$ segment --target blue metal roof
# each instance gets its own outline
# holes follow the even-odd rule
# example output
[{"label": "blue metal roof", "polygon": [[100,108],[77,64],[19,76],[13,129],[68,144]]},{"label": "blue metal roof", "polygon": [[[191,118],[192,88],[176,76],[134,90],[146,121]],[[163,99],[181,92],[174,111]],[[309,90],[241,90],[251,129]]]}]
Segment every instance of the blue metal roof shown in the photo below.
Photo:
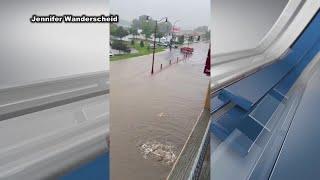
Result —
[{"label": "blue metal roof", "polygon": [[281,180],[285,179],[296,180],[306,179],[310,180],[315,179],[319,179],[320,175],[319,166],[320,168],[320,159],[319,155],[320,150],[319,131],[320,123],[319,118],[320,114],[319,110],[320,102],[320,67],[309,82],[304,93],[303,97],[297,110],[282,148],[270,179],[273,180]]},{"label": "blue metal roof", "polygon": [[[234,130],[238,130],[242,132],[240,137],[230,143],[230,147],[238,152],[241,156],[245,157],[249,151],[252,145],[263,129],[267,129],[267,132],[272,133],[272,126],[268,125],[268,122],[275,111],[288,92],[297,79],[305,68],[317,54],[320,50],[320,15],[318,11],[317,15],[292,47],[292,52],[282,60],[224,89],[218,96],[213,99],[214,109],[220,108],[230,101],[235,102],[235,106],[217,119],[213,119],[211,126],[211,132],[221,140],[225,140]],[[320,158],[316,155],[320,151],[319,130],[319,115],[318,111],[320,104],[320,66],[317,72],[312,78],[304,93],[303,98],[294,117],[292,126],[289,130],[280,153],[276,149],[281,147],[282,140],[279,146],[270,149],[262,154],[262,159],[271,159],[272,163],[271,170],[264,160],[257,162],[256,167],[253,171],[250,178],[254,179],[258,173],[260,177],[269,177],[271,171],[274,170],[270,180],[291,179],[315,179],[315,177],[320,177],[320,173],[318,170],[320,166]],[[274,166],[273,153],[279,158]],[[264,146],[259,142],[261,146]]]}]

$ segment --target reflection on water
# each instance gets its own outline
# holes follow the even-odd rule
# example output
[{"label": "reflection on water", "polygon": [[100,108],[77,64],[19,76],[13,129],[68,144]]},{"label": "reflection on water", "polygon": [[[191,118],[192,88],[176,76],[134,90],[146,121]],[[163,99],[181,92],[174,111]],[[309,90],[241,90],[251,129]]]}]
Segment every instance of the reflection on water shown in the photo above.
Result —
[{"label": "reflection on water", "polygon": [[[152,55],[113,62],[111,64],[111,101],[111,137],[110,153],[112,154],[111,163],[111,179],[125,179],[129,176],[132,180],[139,179],[165,179],[171,170],[173,161],[180,152],[195,122],[203,107],[204,99],[208,85],[209,79],[203,72],[206,57],[209,43],[199,43],[192,45],[195,49],[193,55],[187,59],[170,65],[169,58],[176,59],[176,56],[182,57],[178,50],[163,52],[155,55],[155,75],[150,75],[152,59]],[[165,68],[160,71],[161,63]]]}]

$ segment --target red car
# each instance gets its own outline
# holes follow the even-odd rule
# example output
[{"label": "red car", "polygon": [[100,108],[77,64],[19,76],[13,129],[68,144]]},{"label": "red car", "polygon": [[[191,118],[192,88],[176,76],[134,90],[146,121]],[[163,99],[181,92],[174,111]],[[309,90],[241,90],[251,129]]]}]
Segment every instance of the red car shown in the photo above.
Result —
[{"label": "red car", "polygon": [[189,54],[193,53],[194,49],[190,47],[183,47],[179,50],[183,53],[185,53]]}]

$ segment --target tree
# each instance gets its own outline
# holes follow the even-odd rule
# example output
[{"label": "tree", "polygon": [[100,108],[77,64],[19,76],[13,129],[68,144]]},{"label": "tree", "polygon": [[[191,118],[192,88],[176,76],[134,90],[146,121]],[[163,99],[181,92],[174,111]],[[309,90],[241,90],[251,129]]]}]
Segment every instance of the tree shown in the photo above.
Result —
[{"label": "tree", "polygon": [[160,38],[164,37],[165,34],[162,32],[157,32],[156,37],[157,38],[159,38],[159,42],[160,42]]},{"label": "tree", "polygon": [[153,26],[152,22],[148,21],[143,21],[142,24],[142,33],[145,35],[146,39],[151,37],[151,34],[153,34],[155,26]]},{"label": "tree", "polygon": [[141,39],[140,43],[140,47],[144,47],[144,43]]},{"label": "tree", "polygon": [[110,31],[112,36],[118,37],[121,40],[113,40],[112,44],[111,42],[111,47],[114,49],[119,50],[119,52],[122,51],[126,52],[130,52],[130,48],[124,43],[123,44],[122,38],[128,35],[129,33],[126,29],[121,26],[111,26],[111,31]]},{"label": "tree", "polygon": [[116,24],[110,24],[110,34],[113,36],[115,36],[117,28],[118,28]]},{"label": "tree", "polygon": [[119,50],[119,52],[122,51],[126,52],[130,52],[130,48],[124,43],[122,42],[124,41],[119,40],[115,40],[111,43],[111,47],[114,49]]},{"label": "tree", "polygon": [[134,39],[136,38],[134,37],[138,35],[138,29],[133,27],[132,26],[129,30],[130,34],[132,34]]},{"label": "tree", "polygon": [[[148,21],[147,19],[148,15],[142,15],[132,21],[132,23],[131,28],[138,29],[142,29],[142,34],[143,34],[147,37],[145,38],[150,38],[151,36],[154,32],[156,23],[153,19],[149,17]],[[158,25],[157,33],[158,32],[162,32],[160,33],[167,34],[171,32],[172,26],[171,22],[167,21],[169,22],[160,22]]]},{"label": "tree", "polygon": [[158,24],[158,28],[157,31],[160,32],[164,33],[165,34],[169,34],[172,28],[172,24],[168,21],[169,22],[162,22]]},{"label": "tree", "polygon": [[121,39],[129,34],[129,32],[121,26],[117,26],[116,29],[112,29],[111,34],[112,35],[116,37],[120,38],[120,40],[123,40]]}]

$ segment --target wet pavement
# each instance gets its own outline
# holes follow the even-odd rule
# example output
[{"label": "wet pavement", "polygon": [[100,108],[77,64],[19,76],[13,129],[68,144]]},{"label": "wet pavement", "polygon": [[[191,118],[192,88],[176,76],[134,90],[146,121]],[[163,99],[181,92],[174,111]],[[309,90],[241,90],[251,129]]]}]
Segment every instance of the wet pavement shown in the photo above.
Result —
[{"label": "wet pavement", "polygon": [[149,179],[165,179],[169,173],[172,167],[173,162],[179,154],[187,138],[203,107],[209,81],[209,77],[203,74],[203,70],[209,45],[208,43],[196,43],[189,46],[194,48],[194,54],[184,60],[178,49],[170,50],[156,54],[154,67],[155,73],[151,75],[151,71],[152,55],[111,62],[111,118],[111,137],[110,153],[112,154],[111,163],[111,179],[125,179],[130,176],[132,180]]}]

